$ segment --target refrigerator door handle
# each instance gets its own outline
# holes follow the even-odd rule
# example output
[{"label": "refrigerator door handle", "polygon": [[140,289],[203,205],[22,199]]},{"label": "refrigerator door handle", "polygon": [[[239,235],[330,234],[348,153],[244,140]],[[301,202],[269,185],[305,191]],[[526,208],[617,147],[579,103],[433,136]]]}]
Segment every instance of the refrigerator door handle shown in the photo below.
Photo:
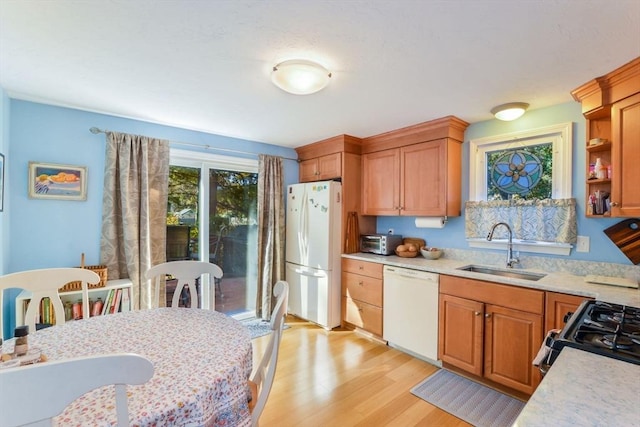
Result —
[{"label": "refrigerator door handle", "polygon": [[306,263],[309,257],[308,248],[309,243],[308,238],[308,194],[305,188],[303,195],[302,200],[299,211],[299,216],[298,225],[299,223],[298,233],[299,249],[301,253],[301,259]]},{"label": "refrigerator door handle", "polygon": [[305,269],[294,269],[295,273],[297,273],[304,276],[313,277],[323,277],[326,275],[320,272],[315,272],[309,271]]}]

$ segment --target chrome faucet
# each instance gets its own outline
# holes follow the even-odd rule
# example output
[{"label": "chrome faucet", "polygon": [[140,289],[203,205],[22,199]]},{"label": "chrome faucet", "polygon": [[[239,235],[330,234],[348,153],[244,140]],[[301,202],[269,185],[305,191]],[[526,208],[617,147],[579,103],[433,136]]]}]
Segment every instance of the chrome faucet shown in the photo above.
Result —
[{"label": "chrome faucet", "polygon": [[487,241],[491,241],[493,237],[493,234],[497,226],[504,225],[507,229],[509,234],[508,245],[507,257],[506,266],[508,268],[513,268],[513,264],[519,263],[519,259],[513,257],[512,231],[510,227],[507,223],[502,222],[498,222],[493,225],[490,230],[487,236]]}]

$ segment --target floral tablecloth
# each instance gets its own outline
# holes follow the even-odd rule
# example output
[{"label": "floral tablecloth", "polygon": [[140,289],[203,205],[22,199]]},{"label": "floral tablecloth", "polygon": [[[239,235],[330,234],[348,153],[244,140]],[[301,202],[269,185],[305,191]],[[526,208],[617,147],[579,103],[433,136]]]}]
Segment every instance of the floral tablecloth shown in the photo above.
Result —
[{"label": "floral tablecloth", "polygon": [[[221,313],[208,310],[181,308],[160,308],[152,310],[134,311],[95,317],[41,330],[29,336],[30,346],[39,348],[51,360],[80,356],[124,352],[136,353],[147,357],[154,364],[154,376],[146,384],[128,387],[130,423],[135,426],[250,426],[250,418],[247,400],[247,380],[252,370],[252,348],[249,332],[241,323]],[[55,419],[58,426],[116,426],[114,387],[108,386],[93,391],[78,399]]]}]

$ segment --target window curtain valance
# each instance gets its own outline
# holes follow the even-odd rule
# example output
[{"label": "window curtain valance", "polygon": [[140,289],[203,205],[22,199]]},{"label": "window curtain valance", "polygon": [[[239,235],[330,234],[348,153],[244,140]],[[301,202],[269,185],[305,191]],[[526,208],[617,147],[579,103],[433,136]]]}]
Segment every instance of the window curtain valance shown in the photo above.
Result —
[{"label": "window curtain valance", "polygon": [[[473,201],[466,202],[465,211],[465,238],[486,238],[491,226],[498,222],[504,222],[510,225],[516,239],[560,243],[576,243],[577,237],[576,198],[567,199],[519,200]],[[495,238],[506,238],[509,234],[501,227],[496,230]]]}]

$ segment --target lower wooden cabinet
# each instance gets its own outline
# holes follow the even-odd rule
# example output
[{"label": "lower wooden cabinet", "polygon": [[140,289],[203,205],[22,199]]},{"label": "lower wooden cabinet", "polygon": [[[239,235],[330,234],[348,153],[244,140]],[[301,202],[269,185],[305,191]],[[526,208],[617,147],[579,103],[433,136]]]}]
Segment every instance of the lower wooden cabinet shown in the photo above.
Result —
[{"label": "lower wooden cabinet", "polygon": [[539,370],[531,364],[543,340],[544,292],[470,279],[441,275],[440,280],[439,356],[442,361],[475,375],[531,395],[541,380]]},{"label": "lower wooden cabinet", "polygon": [[554,329],[562,329],[565,324],[565,316],[569,313],[575,312],[579,305],[586,299],[593,299],[588,297],[571,295],[554,292],[545,292],[545,332]]},{"label": "lower wooden cabinet", "polygon": [[458,367],[480,377],[483,371],[484,312],[484,303],[445,294],[439,294],[439,358],[443,361]]},{"label": "lower wooden cabinet", "polygon": [[383,329],[383,315],[382,298],[383,286],[382,282],[383,268],[382,264],[342,258],[342,303],[343,321],[350,325],[354,326],[370,333],[381,337]]}]

